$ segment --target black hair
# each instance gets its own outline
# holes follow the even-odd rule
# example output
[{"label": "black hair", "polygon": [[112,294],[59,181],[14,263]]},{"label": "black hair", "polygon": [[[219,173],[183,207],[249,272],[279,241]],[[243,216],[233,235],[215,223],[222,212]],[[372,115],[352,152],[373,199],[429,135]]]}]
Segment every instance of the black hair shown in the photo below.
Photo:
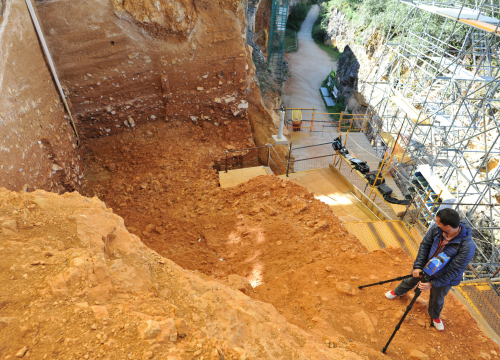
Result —
[{"label": "black hair", "polygon": [[446,226],[449,225],[453,228],[458,228],[460,224],[460,216],[458,212],[454,210],[449,208],[444,208],[446,209],[442,209],[437,212],[436,217],[439,217],[442,224]]}]

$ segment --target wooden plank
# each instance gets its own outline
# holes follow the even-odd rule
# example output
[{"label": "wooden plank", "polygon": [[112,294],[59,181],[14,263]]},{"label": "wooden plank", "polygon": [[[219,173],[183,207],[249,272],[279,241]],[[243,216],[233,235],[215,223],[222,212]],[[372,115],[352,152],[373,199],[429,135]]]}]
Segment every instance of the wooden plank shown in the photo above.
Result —
[{"label": "wooden plank", "polygon": [[390,97],[390,99],[393,102],[404,112],[416,123],[418,121],[420,125],[431,125],[429,121],[430,120],[424,120],[426,121],[422,122],[423,119],[419,119],[419,112],[409,101],[409,100],[402,97],[396,96]]},{"label": "wooden plank", "polygon": [[[491,24],[477,20],[467,19],[459,19],[459,21],[467,24],[477,28],[491,33],[495,33],[496,25]],[[496,32],[497,35],[500,35],[500,27]]]}]

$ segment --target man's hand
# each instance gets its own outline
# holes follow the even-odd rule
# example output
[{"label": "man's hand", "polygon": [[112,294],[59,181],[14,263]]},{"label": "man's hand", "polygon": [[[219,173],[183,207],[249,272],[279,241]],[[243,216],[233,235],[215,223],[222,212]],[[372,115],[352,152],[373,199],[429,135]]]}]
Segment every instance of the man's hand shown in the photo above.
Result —
[{"label": "man's hand", "polygon": [[418,278],[422,275],[419,274],[423,271],[420,269],[414,269],[412,273],[412,276]]},{"label": "man's hand", "polygon": [[422,291],[430,290],[432,288],[432,284],[430,282],[424,283],[419,282],[418,287],[418,288]]}]

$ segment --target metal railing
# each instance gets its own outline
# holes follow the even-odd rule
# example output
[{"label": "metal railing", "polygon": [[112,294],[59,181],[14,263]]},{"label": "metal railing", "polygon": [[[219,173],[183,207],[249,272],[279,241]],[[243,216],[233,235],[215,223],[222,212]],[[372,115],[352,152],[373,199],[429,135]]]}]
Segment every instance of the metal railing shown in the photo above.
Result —
[{"label": "metal railing", "polygon": [[[331,142],[292,148],[292,142],[289,146],[289,152],[286,175],[289,176],[290,172],[305,171],[328,167],[333,161],[334,154]],[[325,149],[316,149],[319,147],[325,147]],[[304,149],[309,149],[313,151],[310,152]],[[326,154],[322,154],[322,152],[326,152]],[[308,156],[311,154],[316,156]]]},{"label": "metal railing", "polygon": [[[369,123],[368,114],[351,114],[342,112],[338,113],[330,113],[316,112],[315,108],[285,108],[286,113],[285,117],[287,130],[295,132],[297,131],[304,132],[336,132],[345,131],[356,132],[365,132]],[[299,115],[301,119],[296,119],[297,115]],[[293,112],[295,111],[300,111],[299,114]],[[332,120],[333,116],[336,120]]]},{"label": "metal railing", "polygon": [[[280,169],[276,164],[276,163],[273,159],[272,154],[274,151],[275,156],[279,161],[283,167],[283,169],[287,169],[287,167],[277,152],[272,144],[267,143],[266,145],[262,146],[254,147],[239,149],[232,149],[224,151],[226,155],[225,160],[225,173],[229,172],[228,171],[229,165],[229,154],[231,153],[248,151],[249,152],[253,150],[263,149],[267,148],[267,167],[270,167],[271,163],[273,164],[277,172],[281,175],[282,173]],[[234,156],[233,159],[234,161]]]}]

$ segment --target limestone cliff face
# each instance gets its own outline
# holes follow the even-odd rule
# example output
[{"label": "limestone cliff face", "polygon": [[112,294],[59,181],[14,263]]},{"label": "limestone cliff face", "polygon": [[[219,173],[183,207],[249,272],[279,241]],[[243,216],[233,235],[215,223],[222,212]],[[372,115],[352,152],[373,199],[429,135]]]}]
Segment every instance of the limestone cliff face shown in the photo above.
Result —
[{"label": "limestone cliff face", "polygon": [[359,28],[352,25],[340,10],[333,8],[330,14],[325,42],[330,43],[344,53],[339,60],[337,71],[337,81],[340,87],[340,91],[345,98],[348,108],[355,113],[363,113],[367,105],[364,98],[369,98],[369,93],[363,94],[364,87],[360,84],[358,79],[365,80],[378,64],[378,59],[383,49],[384,36],[376,28],[372,27],[367,29]]},{"label": "limestone cliff face", "polygon": [[58,192],[78,189],[81,183],[83,165],[75,151],[76,139],[69,120],[38,41],[36,32],[24,0],[0,1],[0,186],[19,191],[23,189],[31,191],[38,188]]},{"label": "limestone cliff face", "polygon": [[97,0],[81,2],[56,1],[36,3],[43,29],[83,138],[109,136],[126,129],[132,129],[144,122],[177,120],[194,122],[207,121],[217,125],[228,119],[240,119],[245,122],[247,104],[245,93],[246,70],[245,51],[245,1],[228,0],[214,1],[205,0],[187,1],[114,0],[110,3]]}]

